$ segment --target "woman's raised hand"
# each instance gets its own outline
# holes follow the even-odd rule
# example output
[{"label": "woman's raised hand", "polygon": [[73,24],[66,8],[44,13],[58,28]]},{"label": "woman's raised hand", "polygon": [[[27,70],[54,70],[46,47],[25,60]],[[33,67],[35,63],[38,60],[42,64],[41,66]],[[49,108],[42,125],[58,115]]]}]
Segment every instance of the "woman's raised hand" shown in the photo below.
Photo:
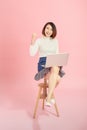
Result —
[{"label": "woman's raised hand", "polygon": [[31,45],[33,45],[35,43],[37,36],[36,32],[35,34],[34,32],[32,35],[31,41]]}]

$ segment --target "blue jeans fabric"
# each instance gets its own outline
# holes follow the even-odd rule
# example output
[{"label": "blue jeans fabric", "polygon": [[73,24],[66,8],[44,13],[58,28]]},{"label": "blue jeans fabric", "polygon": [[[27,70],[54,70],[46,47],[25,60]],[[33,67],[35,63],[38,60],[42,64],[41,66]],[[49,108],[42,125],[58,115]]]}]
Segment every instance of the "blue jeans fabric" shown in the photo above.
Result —
[{"label": "blue jeans fabric", "polygon": [[38,72],[42,70],[43,69],[45,68],[41,65],[45,65],[46,63],[46,57],[41,57],[39,58],[38,67]]}]

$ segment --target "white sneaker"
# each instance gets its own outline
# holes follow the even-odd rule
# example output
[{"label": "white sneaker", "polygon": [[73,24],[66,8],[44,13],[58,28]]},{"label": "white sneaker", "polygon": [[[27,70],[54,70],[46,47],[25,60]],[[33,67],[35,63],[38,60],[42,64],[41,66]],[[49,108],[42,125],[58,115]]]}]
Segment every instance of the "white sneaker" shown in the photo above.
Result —
[{"label": "white sneaker", "polygon": [[53,104],[55,104],[55,99],[53,98],[49,101]]},{"label": "white sneaker", "polygon": [[45,106],[51,107],[53,105],[49,102],[45,101]]}]

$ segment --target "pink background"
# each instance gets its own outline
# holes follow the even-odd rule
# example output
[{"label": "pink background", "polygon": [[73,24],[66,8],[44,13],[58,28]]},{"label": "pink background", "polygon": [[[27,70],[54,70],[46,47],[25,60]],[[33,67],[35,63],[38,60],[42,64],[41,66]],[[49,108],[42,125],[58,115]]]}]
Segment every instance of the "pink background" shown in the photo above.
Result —
[{"label": "pink background", "polygon": [[[0,119],[1,124],[8,124],[13,123],[13,124],[18,123],[16,128],[15,125],[9,126],[11,125],[6,126],[2,125],[0,127],[6,130],[12,128],[16,130],[20,128],[24,130],[29,128],[29,123],[32,130],[42,130],[51,128],[57,130],[58,128],[61,130],[86,130],[87,128],[86,122],[87,116],[87,111],[86,113],[87,105],[86,101],[87,97],[86,95],[87,91],[87,67],[86,69],[87,63],[87,22],[87,0],[0,0],[0,95],[1,93],[0,99],[1,103],[0,107],[2,115]],[[46,112],[36,120],[32,121],[32,109],[34,108],[35,100],[38,91],[37,86],[37,82],[33,78],[37,70],[37,66],[38,54],[34,57],[30,57],[29,52],[29,48],[31,40],[31,36],[33,32],[37,33],[38,37],[41,36],[41,32],[44,24],[49,21],[51,21],[56,24],[58,32],[57,37],[59,41],[60,51],[63,52],[69,52],[70,56],[69,55],[69,60],[67,66],[63,66],[66,73],[65,77],[61,81],[59,85],[60,87],[56,89],[55,93],[59,106],[60,112],[62,116],[58,119],[53,116],[46,116]],[[24,111],[27,110],[29,114],[24,115]],[[23,122],[26,117],[25,123],[21,125],[21,119]],[[19,115],[19,119],[16,123],[17,118],[15,115]],[[46,129],[45,127],[47,126],[43,122],[48,124]],[[15,112],[8,110],[11,109],[15,111]],[[12,116],[12,112],[16,114]],[[1,119],[5,117],[5,121]],[[51,121],[52,121],[54,125],[51,125]],[[40,118],[39,124],[38,126],[38,121]],[[70,113],[72,115],[69,117]],[[7,119],[9,122],[7,123]],[[23,112],[20,111],[23,110]],[[49,117],[49,122],[48,120]],[[33,126],[32,123],[33,122]]]}]

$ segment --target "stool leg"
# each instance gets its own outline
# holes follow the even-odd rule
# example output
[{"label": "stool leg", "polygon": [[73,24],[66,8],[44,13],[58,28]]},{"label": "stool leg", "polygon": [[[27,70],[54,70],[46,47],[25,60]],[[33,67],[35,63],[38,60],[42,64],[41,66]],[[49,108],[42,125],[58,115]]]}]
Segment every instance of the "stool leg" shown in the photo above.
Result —
[{"label": "stool leg", "polygon": [[44,103],[47,96],[47,89],[44,85],[43,92],[43,100],[42,109],[44,109]]},{"label": "stool leg", "polygon": [[[56,110],[57,116],[59,116],[59,113],[58,108],[56,103],[56,101],[54,105]],[[55,98],[54,93],[53,95],[52,95],[55,100]]]},{"label": "stool leg", "polygon": [[38,96],[37,97],[35,106],[34,111],[33,118],[35,118],[38,105],[38,104],[40,97],[42,88],[40,86],[39,89]]},{"label": "stool leg", "polygon": [[44,104],[45,98],[43,98],[42,108],[44,111]]}]

